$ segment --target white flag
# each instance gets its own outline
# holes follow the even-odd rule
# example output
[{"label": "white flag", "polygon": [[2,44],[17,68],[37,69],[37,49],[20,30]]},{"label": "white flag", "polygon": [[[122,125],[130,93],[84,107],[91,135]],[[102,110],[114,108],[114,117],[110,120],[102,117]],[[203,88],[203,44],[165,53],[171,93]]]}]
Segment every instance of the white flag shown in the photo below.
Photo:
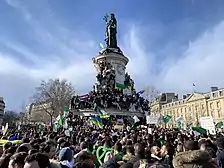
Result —
[{"label": "white flag", "polygon": [[140,121],[138,117],[135,115],[133,118],[135,122],[136,123]]}]

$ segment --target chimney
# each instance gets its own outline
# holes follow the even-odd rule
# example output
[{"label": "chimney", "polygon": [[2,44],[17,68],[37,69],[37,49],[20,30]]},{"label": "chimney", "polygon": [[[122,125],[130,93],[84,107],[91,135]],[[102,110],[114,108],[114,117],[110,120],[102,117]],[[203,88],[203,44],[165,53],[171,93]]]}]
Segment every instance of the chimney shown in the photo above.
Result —
[{"label": "chimney", "polygon": [[188,97],[185,95],[183,95],[183,99],[186,99]]},{"label": "chimney", "polygon": [[218,89],[218,87],[211,87],[211,92],[217,91]]}]

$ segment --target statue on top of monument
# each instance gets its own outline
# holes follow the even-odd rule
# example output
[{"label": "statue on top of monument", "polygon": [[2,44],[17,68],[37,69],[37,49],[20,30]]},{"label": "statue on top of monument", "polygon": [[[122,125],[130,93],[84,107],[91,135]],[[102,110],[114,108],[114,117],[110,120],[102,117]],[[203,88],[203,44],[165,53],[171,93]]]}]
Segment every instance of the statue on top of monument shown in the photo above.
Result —
[{"label": "statue on top of monument", "polygon": [[117,32],[117,22],[114,14],[112,14],[114,13],[110,14],[110,20],[108,15],[107,14],[104,18],[104,19],[106,23],[106,34],[105,41],[108,49],[109,48],[118,48],[117,44],[117,40],[116,36]]}]

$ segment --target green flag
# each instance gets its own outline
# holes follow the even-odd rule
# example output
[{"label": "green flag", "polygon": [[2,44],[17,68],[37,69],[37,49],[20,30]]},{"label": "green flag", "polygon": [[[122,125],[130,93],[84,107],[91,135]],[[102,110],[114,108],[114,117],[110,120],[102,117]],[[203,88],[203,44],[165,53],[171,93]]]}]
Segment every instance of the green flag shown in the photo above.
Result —
[{"label": "green flag", "polygon": [[207,130],[201,127],[192,127],[192,130],[197,132],[201,134],[206,134],[207,132]]},{"label": "green flag", "polygon": [[135,122],[133,118],[129,118],[128,121],[130,124],[132,128],[135,124]]},{"label": "green flag", "polygon": [[223,126],[223,122],[221,121],[217,123],[216,123],[215,127],[216,125],[216,128],[221,128]]},{"label": "green flag", "polygon": [[131,127],[129,126],[127,126],[127,131],[130,132],[131,131]]},{"label": "green flag", "polygon": [[106,119],[110,117],[104,110],[100,109],[98,112],[99,117],[103,119]]},{"label": "green flag", "polygon": [[166,116],[162,116],[162,120],[164,123],[168,123],[172,117],[168,115],[164,115]]},{"label": "green flag", "polygon": [[55,123],[53,125],[53,132],[57,132],[58,130],[58,125],[59,124]]},{"label": "green flag", "polygon": [[126,87],[124,84],[116,83],[116,88],[119,89],[125,89]]},{"label": "green flag", "polygon": [[45,129],[45,124],[41,123],[39,126],[39,129],[40,133],[43,133]]},{"label": "green flag", "polygon": [[63,126],[63,120],[61,115],[60,113],[56,119],[56,123],[57,122],[59,126]]},{"label": "green flag", "polygon": [[159,139],[160,144],[163,145],[165,144],[165,140],[163,139]]},{"label": "green flag", "polygon": [[180,121],[176,123],[176,127],[179,129],[181,129],[181,122]]}]

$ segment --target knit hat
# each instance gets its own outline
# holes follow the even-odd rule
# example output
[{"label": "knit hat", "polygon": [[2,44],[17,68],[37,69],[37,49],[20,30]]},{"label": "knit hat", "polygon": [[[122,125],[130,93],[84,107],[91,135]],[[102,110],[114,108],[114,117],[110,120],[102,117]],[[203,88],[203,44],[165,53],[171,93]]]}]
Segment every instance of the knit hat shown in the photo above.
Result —
[{"label": "knit hat", "polygon": [[70,160],[71,162],[74,156],[74,154],[72,150],[68,147],[65,148],[62,148],[59,153],[59,160],[61,161],[65,161],[66,160],[70,162]]}]

